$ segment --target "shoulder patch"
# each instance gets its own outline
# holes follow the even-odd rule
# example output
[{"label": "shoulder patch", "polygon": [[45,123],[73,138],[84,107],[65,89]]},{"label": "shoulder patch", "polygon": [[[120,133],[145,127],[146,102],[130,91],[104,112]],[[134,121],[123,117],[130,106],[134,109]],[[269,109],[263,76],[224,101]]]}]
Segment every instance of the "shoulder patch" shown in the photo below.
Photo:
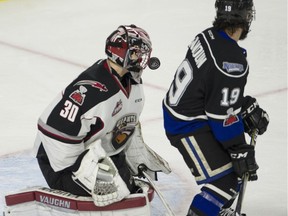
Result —
[{"label": "shoulder patch", "polygon": [[238,72],[242,72],[244,71],[244,67],[243,64],[236,63],[224,62],[223,61],[223,66],[221,67],[229,73]]},{"label": "shoulder patch", "polygon": [[86,98],[85,92],[86,94],[87,90],[84,86],[80,86],[79,89],[76,90],[69,95],[69,98],[77,104],[81,106],[84,102],[85,96]]}]

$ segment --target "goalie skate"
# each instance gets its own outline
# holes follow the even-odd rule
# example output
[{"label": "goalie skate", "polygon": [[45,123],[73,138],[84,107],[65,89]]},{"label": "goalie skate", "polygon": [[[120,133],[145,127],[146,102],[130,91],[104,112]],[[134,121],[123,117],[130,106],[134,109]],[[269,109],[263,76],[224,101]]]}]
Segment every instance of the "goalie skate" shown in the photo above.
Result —
[{"label": "goalie skate", "polygon": [[43,187],[30,188],[17,193],[11,194],[5,196],[6,203],[5,210],[3,215],[6,216],[58,216],[91,216],[89,215],[98,216],[119,216],[123,215],[140,216],[150,216],[151,214],[150,203],[154,196],[154,191],[148,182],[137,180],[137,184],[141,189],[141,193],[130,194],[128,197],[119,202],[103,207],[99,207],[95,206],[92,197],[83,197],[74,195],[66,192]]}]

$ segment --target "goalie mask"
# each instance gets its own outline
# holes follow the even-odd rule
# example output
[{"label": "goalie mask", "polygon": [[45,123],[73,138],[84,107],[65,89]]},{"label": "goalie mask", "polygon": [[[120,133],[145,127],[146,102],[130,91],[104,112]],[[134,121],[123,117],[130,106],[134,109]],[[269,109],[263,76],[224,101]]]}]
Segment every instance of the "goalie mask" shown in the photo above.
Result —
[{"label": "goalie mask", "polygon": [[245,39],[249,31],[252,20],[255,18],[255,10],[253,2],[253,0],[216,0],[215,5],[216,11],[216,15],[215,20],[213,24],[217,29],[223,30],[226,28],[235,28],[240,27],[244,29],[240,38],[241,40]]},{"label": "goalie mask", "polygon": [[140,81],[143,70],[147,67],[148,61],[149,61],[152,49],[152,45],[149,36],[147,32],[141,28],[134,25],[127,26],[119,26],[117,30],[115,31],[107,38],[105,51],[109,59],[122,67],[127,69],[130,73],[132,77],[135,81],[139,83]]}]

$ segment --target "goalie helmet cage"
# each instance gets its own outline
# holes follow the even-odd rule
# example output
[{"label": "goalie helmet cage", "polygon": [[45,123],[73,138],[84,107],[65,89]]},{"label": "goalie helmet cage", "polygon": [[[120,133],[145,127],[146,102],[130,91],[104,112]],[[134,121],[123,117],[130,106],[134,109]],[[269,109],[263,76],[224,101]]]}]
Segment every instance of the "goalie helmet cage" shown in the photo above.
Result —
[{"label": "goalie helmet cage", "polygon": [[150,216],[151,212],[150,203],[154,197],[154,189],[147,183],[143,183],[142,189],[143,193],[130,194],[128,197],[123,200],[104,207],[97,207],[94,203],[92,197],[81,197],[66,192],[43,187],[30,188],[17,193],[6,195],[5,198],[6,204],[3,215],[6,216],[59,216],[107,216],[120,216],[124,215],[139,216]]}]

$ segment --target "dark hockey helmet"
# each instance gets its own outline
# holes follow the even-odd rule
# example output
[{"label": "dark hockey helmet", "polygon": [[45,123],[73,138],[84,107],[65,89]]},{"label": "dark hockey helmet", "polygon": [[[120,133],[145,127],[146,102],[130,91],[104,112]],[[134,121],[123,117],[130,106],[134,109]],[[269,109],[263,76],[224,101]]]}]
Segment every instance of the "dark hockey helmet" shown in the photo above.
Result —
[{"label": "dark hockey helmet", "polygon": [[134,25],[121,25],[107,38],[105,51],[109,59],[122,67],[127,69],[131,74],[134,80],[140,83],[140,77],[141,79],[142,72],[147,66],[152,50],[152,44],[149,36],[147,32],[141,28]]},{"label": "dark hockey helmet", "polygon": [[245,39],[249,31],[252,20],[255,18],[255,10],[253,2],[253,0],[216,0],[215,5],[216,11],[216,15],[215,20],[212,24],[219,30],[223,30],[226,28],[235,28],[239,27],[243,28],[243,32],[240,39]]}]

